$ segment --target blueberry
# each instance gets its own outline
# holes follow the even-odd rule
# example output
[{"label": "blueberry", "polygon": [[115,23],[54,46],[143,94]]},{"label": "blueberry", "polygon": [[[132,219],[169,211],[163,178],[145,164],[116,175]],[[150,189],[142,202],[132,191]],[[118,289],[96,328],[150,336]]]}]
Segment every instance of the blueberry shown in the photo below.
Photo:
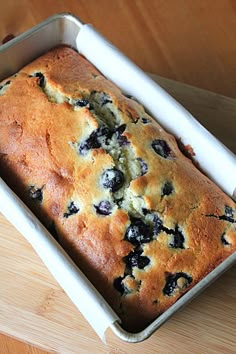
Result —
[{"label": "blueberry", "polygon": [[116,136],[118,143],[120,147],[123,146],[127,145],[129,144],[129,140],[128,142],[127,137],[122,135],[126,128],[126,124],[123,124],[121,125],[116,128],[115,128],[114,132]]},{"label": "blueberry", "polygon": [[230,243],[226,240],[225,236],[225,232],[221,237],[221,241],[223,245],[228,246],[226,245],[230,245]]},{"label": "blueberry", "polygon": [[173,235],[173,239],[172,240],[169,244],[170,247],[175,248],[185,249],[184,244],[185,240],[184,236],[182,232],[178,227],[178,225],[174,228],[176,229],[170,229],[164,226],[162,226],[162,230],[166,232],[169,235]]},{"label": "blueberry", "polygon": [[147,243],[153,240],[153,232],[151,227],[143,222],[141,219],[134,219],[127,229],[125,235],[125,239],[134,245],[138,245],[143,243]]},{"label": "blueberry", "polygon": [[149,214],[150,212],[151,211],[146,208],[142,208],[142,213],[145,215]]},{"label": "blueberry", "polygon": [[111,211],[112,207],[110,202],[108,201],[102,201],[96,206],[95,204],[94,206],[96,210],[97,214],[103,215],[107,215],[106,216],[111,214]]},{"label": "blueberry", "polygon": [[126,264],[130,269],[134,267],[138,267],[139,269],[143,269],[150,263],[150,259],[146,256],[143,256],[141,255],[143,251],[142,250],[136,251],[138,250],[135,250],[131,252],[125,257],[124,256],[124,260]]},{"label": "blueberry", "polygon": [[[179,272],[174,274],[168,273],[168,274],[166,278],[166,284],[163,290],[164,295],[169,296],[170,296],[174,293],[176,289],[182,290],[190,285],[192,281],[192,277],[183,272]],[[179,278],[184,278],[185,282],[181,287],[178,286],[178,282],[177,284]]]},{"label": "blueberry", "polygon": [[160,218],[156,215],[154,215],[153,218],[153,231],[154,235],[158,235],[163,229],[163,224]]},{"label": "blueberry", "polygon": [[165,140],[157,139],[153,141],[151,145],[153,149],[156,153],[164,158],[167,158],[171,156],[171,150],[169,146],[168,145]]},{"label": "blueberry", "polygon": [[125,146],[130,144],[130,143],[127,138],[126,136],[122,136],[122,135],[118,137],[117,140],[120,147]]},{"label": "blueberry", "polygon": [[109,139],[111,139],[113,132],[113,130],[108,128],[109,127],[103,126],[99,127],[96,131],[97,137],[98,138],[104,137],[105,139],[105,143],[107,144]]},{"label": "blueberry", "polygon": [[35,73],[31,76],[39,78],[39,85],[40,87],[44,87],[45,83],[45,79],[44,75],[40,72],[37,72]]},{"label": "blueberry", "polygon": [[142,208],[142,212],[145,216],[146,215],[152,214],[152,211],[151,210],[146,208]]},{"label": "blueberry", "polygon": [[221,220],[227,221],[232,223],[236,223],[236,219],[234,219],[234,211],[231,207],[227,206],[225,206],[225,214],[223,215],[217,216],[219,215],[209,214],[204,215],[207,217],[213,217],[218,219]]},{"label": "blueberry", "polygon": [[172,195],[173,190],[173,186],[171,182],[166,182],[163,187],[162,190],[162,196],[166,196],[164,195],[169,196],[171,193]]},{"label": "blueberry", "polygon": [[148,169],[148,167],[145,161],[141,158],[137,158],[137,159],[140,163],[141,171],[141,176],[145,175],[147,173]]},{"label": "blueberry", "polygon": [[78,150],[81,155],[83,155],[87,154],[88,151],[95,148],[100,148],[101,146],[102,145],[98,142],[97,137],[96,131],[95,131],[90,134],[89,138],[84,141],[79,145]]},{"label": "blueberry", "polygon": [[126,124],[123,124],[115,128],[115,131],[117,135],[121,135],[125,130],[126,128]]},{"label": "blueberry", "polygon": [[113,192],[115,192],[121,188],[124,182],[124,177],[123,173],[119,170],[115,168],[113,168],[105,171],[104,172],[101,179],[103,187],[109,189]]},{"label": "blueberry", "polygon": [[67,209],[67,210],[66,214],[65,212],[63,216],[66,218],[79,212],[80,209],[75,205],[73,201],[69,204],[69,205]]},{"label": "blueberry", "polygon": [[157,215],[153,213],[149,210],[145,208],[142,208],[142,212],[145,216],[149,214],[150,216],[151,214],[151,218],[153,225],[153,235],[157,235],[164,229],[162,221]]},{"label": "blueberry", "polygon": [[231,207],[227,206],[225,206],[225,215],[229,217],[232,217],[233,219],[233,209]]},{"label": "blueberry", "polygon": [[112,135],[112,131],[108,128],[104,126],[100,127],[91,133],[89,137],[78,146],[78,152],[83,156],[87,154],[89,150],[102,147],[101,146],[101,141],[104,140],[104,143],[107,144]]},{"label": "blueberry", "polygon": [[73,101],[74,106],[81,107],[89,107],[89,101],[86,99],[78,99]]},{"label": "blueberry", "polygon": [[140,118],[142,119],[142,123],[144,124],[148,124],[152,122],[148,119],[144,117]]},{"label": "blueberry", "polygon": [[42,202],[43,198],[43,193],[42,189],[44,188],[37,188],[34,186],[30,186],[29,191],[29,196],[32,200],[36,200],[37,201]]},{"label": "blueberry", "polygon": [[113,282],[113,284],[116,290],[117,290],[122,296],[125,290],[124,285],[123,286],[122,282],[124,278],[122,277],[117,277],[119,278],[115,278]]},{"label": "blueberry", "polygon": [[177,225],[175,229],[176,230],[171,230],[173,235],[173,239],[169,244],[170,247],[174,248],[178,248],[183,249],[185,248],[184,245],[185,240],[183,234],[178,228]]},{"label": "blueberry", "polygon": [[235,221],[232,217],[225,215],[221,215],[220,217],[219,215],[219,220],[224,220],[229,222],[234,223],[236,222],[236,219]]},{"label": "blueberry", "polygon": [[101,102],[101,106],[103,106],[109,103],[112,103],[112,100],[111,99],[107,94],[103,93]]},{"label": "blueberry", "polygon": [[[126,273],[122,278],[121,276],[119,277],[114,279],[113,284],[113,285],[118,292],[122,295],[126,295],[138,290],[139,289],[141,285],[141,281],[137,282],[134,277],[133,275],[128,275],[128,279]],[[129,285],[129,282],[125,281],[127,280],[131,280],[131,284]],[[135,290],[134,288],[135,286]],[[130,286],[131,285],[131,288]]]},{"label": "blueberry", "polygon": [[227,206],[225,206],[225,215],[220,216],[219,219],[224,220],[231,222],[235,222],[233,213],[233,209],[231,207]]}]

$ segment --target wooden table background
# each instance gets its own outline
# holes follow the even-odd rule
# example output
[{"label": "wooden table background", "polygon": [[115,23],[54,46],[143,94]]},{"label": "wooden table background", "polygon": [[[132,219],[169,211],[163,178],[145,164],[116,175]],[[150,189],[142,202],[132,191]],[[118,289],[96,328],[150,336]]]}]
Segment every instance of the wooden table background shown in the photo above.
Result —
[{"label": "wooden table background", "polygon": [[[19,34],[53,14],[66,11],[77,15],[85,22],[91,23],[103,34],[127,55],[146,71],[165,77],[219,93],[236,99],[236,1],[216,0],[91,0],[0,0],[0,41],[7,35],[11,33],[15,35]],[[23,343],[19,342],[4,335],[0,335],[0,354],[46,353]],[[109,353],[123,353],[115,349]],[[160,347],[155,352],[162,352]],[[77,353],[81,353],[79,347]],[[97,352],[95,347],[93,352]]]}]

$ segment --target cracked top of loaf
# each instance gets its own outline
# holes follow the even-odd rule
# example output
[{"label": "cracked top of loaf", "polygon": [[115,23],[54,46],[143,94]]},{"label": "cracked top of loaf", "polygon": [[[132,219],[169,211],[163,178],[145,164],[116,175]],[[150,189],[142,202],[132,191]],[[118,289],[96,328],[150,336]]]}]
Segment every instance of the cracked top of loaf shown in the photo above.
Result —
[{"label": "cracked top of loaf", "polygon": [[141,330],[169,307],[182,295],[227,257],[236,250],[236,204],[193,165],[192,161],[182,154],[173,136],[169,134],[145,112],[144,108],[131,97],[127,97],[112,83],[105,78],[85,59],[72,49],[62,46],[47,53],[24,68],[14,76],[4,81],[0,86],[0,175],[34,212],[74,260],[122,319],[123,327],[131,331]]}]

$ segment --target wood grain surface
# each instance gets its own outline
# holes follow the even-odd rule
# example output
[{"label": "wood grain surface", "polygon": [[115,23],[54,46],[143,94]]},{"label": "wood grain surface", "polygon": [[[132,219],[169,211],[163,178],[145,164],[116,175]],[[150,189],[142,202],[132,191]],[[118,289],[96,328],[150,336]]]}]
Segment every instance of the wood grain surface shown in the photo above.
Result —
[{"label": "wood grain surface", "polygon": [[[109,332],[107,346],[103,345],[54,280],[31,248],[6,220],[0,215],[0,331],[6,335],[0,335],[0,354],[46,353],[25,343],[30,343],[49,351],[63,353],[167,353],[235,353],[236,343],[236,315],[235,310],[236,296],[235,267],[230,270],[185,309],[176,315],[153,336],[143,343],[132,345],[120,342]],[[96,28],[146,71],[213,91],[234,98],[236,97],[236,62],[235,58],[236,18],[236,2],[223,0],[204,0],[196,1],[176,0],[51,0],[9,0],[0,2],[0,41],[8,34],[19,34],[53,14],[66,11],[77,15],[85,22],[93,23]],[[235,137],[236,133],[236,100],[194,88],[162,78],[158,78],[159,82],[230,148],[236,153]],[[24,344],[6,336],[7,335],[21,339]]]}]

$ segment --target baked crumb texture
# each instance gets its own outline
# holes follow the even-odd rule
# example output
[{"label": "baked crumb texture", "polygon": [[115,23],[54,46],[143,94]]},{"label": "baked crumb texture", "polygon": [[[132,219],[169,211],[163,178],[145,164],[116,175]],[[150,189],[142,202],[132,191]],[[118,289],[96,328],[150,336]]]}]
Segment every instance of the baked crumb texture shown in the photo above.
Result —
[{"label": "baked crumb texture", "polygon": [[24,68],[16,75],[2,82],[0,86],[0,174],[11,187],[35,213],[74,260],[122,319],[123,327],[130,331],[137,331],[142,329],[164,311],[211,270],[236,250],[236,204],[193,165],[191,161],[181,153],[174,138],[162,129],[132,97],[127,97],[112,83],[106,79],[84,58],[68,47],[59,47],[46,54]]}]

